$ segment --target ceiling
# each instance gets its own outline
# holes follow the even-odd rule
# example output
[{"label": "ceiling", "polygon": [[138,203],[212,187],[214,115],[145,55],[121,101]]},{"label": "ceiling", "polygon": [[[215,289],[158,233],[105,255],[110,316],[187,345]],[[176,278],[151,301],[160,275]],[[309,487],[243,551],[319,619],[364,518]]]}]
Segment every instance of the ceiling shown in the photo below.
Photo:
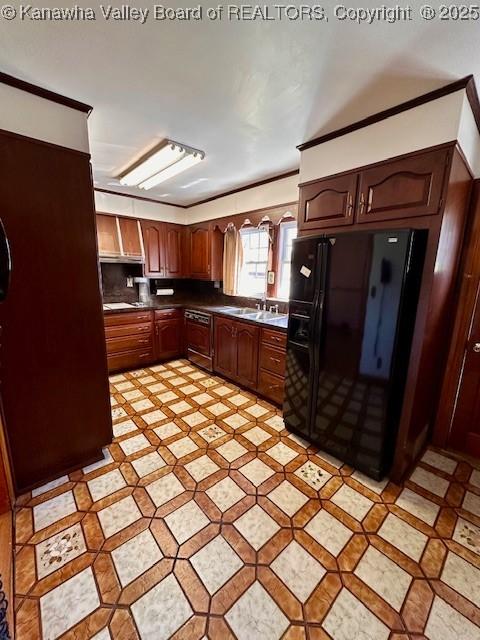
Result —
[{"label": "ceiling", "polygon": [[[89,123],[95,185],[101,188],[157,198],[163,201],[185,205],[299,167],[299,154],[295,145],[473,73],[480,79],[479,27],[477,22],[426,22],[416,16],[411,22],[394,24],[380,23],[368,25],[336,20],[333,16],[333,2],[326,3],[329,22],[276,20],[234,21],[155,21],[151,14],[145,23],[104,21],[98,5],[78,3],[82,6],[95,6],[97,19],[91,22],[56,22],[24,20],[0,21],[0,70],[94,106]],[[120,186],[115,176],[138,155],[166,136],[206,152],[206,159],[197,166],[147,192]],[[42,7],[60,6],[58,2],[43,1]],[[379,6],[367,0],[361,6]]]}]

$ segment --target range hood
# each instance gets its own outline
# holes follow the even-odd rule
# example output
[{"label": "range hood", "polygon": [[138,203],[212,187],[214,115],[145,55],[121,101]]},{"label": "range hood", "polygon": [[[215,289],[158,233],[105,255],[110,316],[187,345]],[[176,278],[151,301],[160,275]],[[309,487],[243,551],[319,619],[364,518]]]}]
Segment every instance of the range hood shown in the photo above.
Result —
[{"label": "range hood", "polygon": [[144,262],[144,256],[139,256],[117,255],[99,255],[99,259],[100,263],[110,263],[143,264]]}]

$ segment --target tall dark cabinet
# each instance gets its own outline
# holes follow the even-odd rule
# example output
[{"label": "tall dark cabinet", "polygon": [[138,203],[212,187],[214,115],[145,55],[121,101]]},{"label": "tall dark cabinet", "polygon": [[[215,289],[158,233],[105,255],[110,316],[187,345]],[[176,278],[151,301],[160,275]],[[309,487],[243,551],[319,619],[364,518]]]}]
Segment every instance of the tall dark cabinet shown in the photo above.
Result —
[{"label": "tall dark cabinet", "polygon": [[73,468],[99,458],[103,446],[111,441],[112,433],[105,340],[96,247],[95,217],[89,154],[1,131],[0,136],[0,214],[10,246],[12,267],[8,295],[0,304],[1,343],[0,356],[0,391],[4,406],[5,426],[16,493],[51,479]]}]

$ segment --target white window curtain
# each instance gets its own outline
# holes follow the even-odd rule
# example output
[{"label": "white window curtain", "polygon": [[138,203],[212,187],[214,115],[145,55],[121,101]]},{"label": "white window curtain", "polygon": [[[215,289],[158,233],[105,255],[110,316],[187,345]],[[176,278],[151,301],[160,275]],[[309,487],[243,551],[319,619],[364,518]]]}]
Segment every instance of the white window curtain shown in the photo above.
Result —
[{"label": "white window curtain", "polygon": [[227,228],[224,235],[223,273],[223,292],[227,295],[233,296],[237,294],[238,270],[242,267],[243,257],[242,246],[239,233],[232,223]]}]

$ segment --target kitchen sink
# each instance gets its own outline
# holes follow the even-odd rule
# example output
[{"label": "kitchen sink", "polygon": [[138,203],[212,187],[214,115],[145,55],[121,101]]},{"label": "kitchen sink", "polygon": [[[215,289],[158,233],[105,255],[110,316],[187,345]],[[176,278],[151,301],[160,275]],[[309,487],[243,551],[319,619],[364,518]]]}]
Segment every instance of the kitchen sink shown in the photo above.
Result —
[{"label": "kitchen sink", "polygon": [[279,314],[267,311],[258,311],[256,312],[244,314],[246,318],[254,320],[273,320],[282,319],[287,316],[283,314]]},{"label": "kitchen sink", "polygon": [[258,313],[255,309],[247,308],[233,308],[228,310],[228,314],[241,316],[254,315]]}]

